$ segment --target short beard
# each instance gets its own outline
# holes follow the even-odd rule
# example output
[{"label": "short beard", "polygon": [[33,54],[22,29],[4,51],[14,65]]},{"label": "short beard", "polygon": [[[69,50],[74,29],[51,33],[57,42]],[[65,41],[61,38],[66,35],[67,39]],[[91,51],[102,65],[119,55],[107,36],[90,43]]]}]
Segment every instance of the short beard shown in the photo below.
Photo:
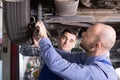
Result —
[{"label": "short beard", "polygon": [[90,52],[89,50],[84,44],[80,43],[81,48],[85,50],[87,53]]},{"label": "short beard", "polygon": [[97,50],[92,50],[88,48],[84,45],[82,43],[80,44],[81,48],[83,48],[88,56],[89,56],[93,55],[96,51]]}]

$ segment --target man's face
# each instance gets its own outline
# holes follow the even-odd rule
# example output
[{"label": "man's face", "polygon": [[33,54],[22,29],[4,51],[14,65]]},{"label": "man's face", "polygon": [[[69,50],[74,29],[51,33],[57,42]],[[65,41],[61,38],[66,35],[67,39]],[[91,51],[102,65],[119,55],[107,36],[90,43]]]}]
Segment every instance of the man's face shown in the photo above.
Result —
[{"label": "man's face", "polygon": [[92,28],[89,28],[87,31],[82,33],[82,37],[80,45],[86,52],[90,52],[91,50],[94,46],[94,32]]},{"label": "man's face", "polygon": [[58,38],[58,44],[59,48],[67,52],[70,52],[73,47],[74,49],[76,42],[76,36],[75,35],[68,32],[65,33]]}]

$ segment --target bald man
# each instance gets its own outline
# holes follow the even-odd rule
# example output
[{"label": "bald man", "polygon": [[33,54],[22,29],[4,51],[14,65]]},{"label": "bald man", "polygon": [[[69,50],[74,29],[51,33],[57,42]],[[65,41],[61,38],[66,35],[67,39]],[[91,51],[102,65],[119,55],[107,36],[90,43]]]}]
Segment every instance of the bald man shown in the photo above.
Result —
[{"label": "bald man", "polygon": [[118,80],[118,77],[113,67],[111,62],[110,61],[109,55],[109,51],[113,46],[115,42],[116,38],[116,33],[114,29],[110,26],[109,25],[101,24],[99,23],[94,25],[89,28],[88,29],[87,31],[82,33],[82,39],[80,44],[82,48],[86,51],[86,54],[87,58],[81,55],[85,53],[76,54],[76,57],[71,56],[70,57],[68,53],[69,58],[73,59],[77,62],[73,62],[73,63],[68,61],[67,58],[65,59],[62,58],[56,51],[52,45],[46,33],[46,29],[44,25],[41,20],[41,22],[36,23],[37,28],[38,26],[40,31],[39,34],[40,38],[38,42],[39,42],[40,50],[41,48],[43,58],[45,61],[50,70],[54,72],[56,74],[62,78],[63,78],[66,80]]}]

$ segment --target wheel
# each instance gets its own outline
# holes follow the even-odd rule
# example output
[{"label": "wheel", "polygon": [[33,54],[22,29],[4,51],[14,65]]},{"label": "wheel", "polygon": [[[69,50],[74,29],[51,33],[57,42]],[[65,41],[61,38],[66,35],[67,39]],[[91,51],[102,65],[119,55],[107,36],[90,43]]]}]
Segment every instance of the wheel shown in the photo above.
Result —
[{"label": "wheel", "polygon": [[4,0],[3,5],[4,10],[3,8],[3,14],[4,22],[7,34],[11,42],[17,45],[31,44],[32,42],[31,36],[31,32],[29,27],[30,21],[30,0]]}]

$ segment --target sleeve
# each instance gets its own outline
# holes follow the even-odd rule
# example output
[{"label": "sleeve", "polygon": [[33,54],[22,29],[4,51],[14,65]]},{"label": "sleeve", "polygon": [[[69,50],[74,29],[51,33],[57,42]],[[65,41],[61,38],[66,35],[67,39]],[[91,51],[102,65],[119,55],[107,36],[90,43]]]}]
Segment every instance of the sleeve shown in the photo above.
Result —
[{"label": "sleeve", "polygon": [[[82,79],[79,77],[83,76],[81,75],[85,73],[86,74],[87,74],[88,70],[87,69],[89,68],[85,68],[82,64],[78,64],[69,62],[61,57],[56,51],[52,45],[49,39],[48,38],[44,38],[40,40],[39,44],[41,48],[43,59],[44,59],[46,63],[49,68],[50,69],[58,75],[62,77],[62,78],[75,80]],[[83,71],[84,73],[82,73]]]}]

